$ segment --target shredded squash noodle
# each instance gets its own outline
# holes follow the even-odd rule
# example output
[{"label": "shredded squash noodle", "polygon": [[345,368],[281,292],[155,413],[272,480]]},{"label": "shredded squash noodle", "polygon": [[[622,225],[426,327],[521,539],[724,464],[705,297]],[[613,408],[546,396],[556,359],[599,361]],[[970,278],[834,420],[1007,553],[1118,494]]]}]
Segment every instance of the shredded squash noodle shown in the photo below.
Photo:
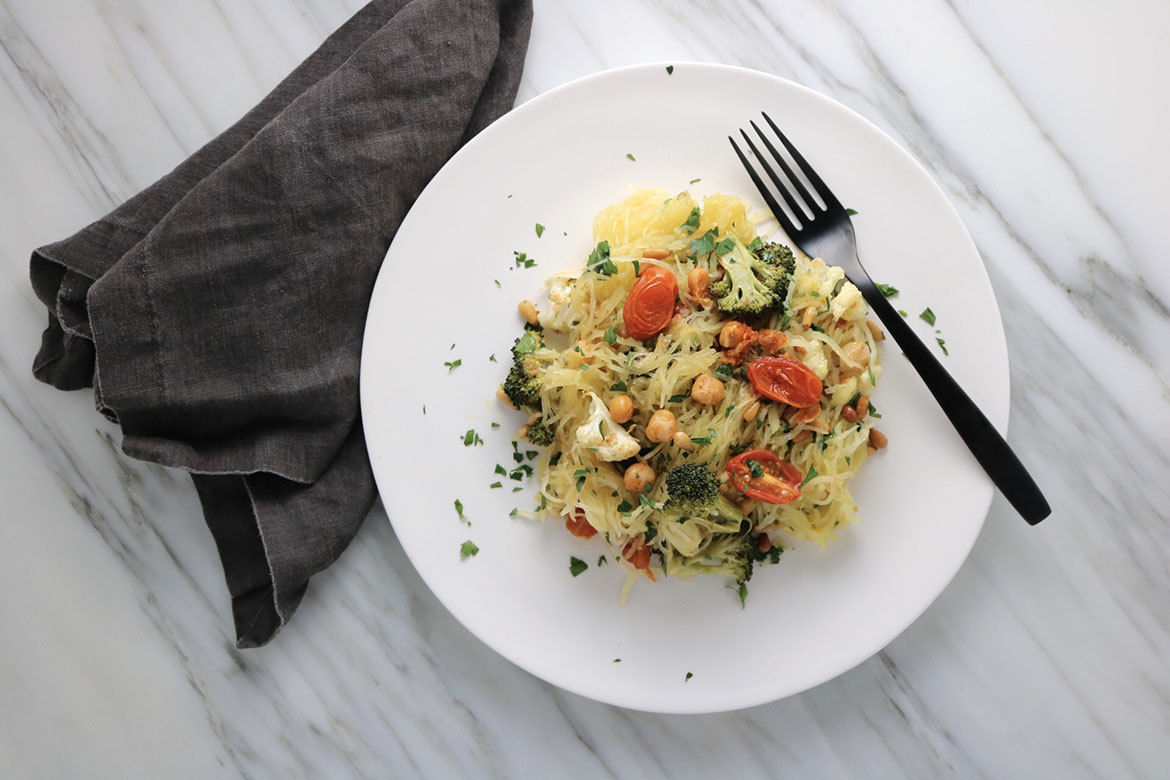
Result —
[{"label": "shredded squash noodle", "polygon": [[[719,573],[746,582],[754,564],[777,562],[783,549],[805,539],[823,548],[857,517],[848,481],[886,437],[871,429],[877,410],[869,398],[882,376],[877,346],[883,333],[868,321],[866,302],[840,269],[758,238],[743,201],[734,195],[711,194],[700,203],[689,194],[643,189],[599,212],[592,227],[597,247],[579,271],[556,275],[546,282],[547,299],[530,309],[530,323],[513,349],[515,363],[503,390],[531,415],[519,435],[545,447],[537,461],[539,517],[559,519],[578,537],[598,536],[631,575],[625,590],[636,578]],[[670,284],[662,269],[677,283],[677,297],[660,332],[641,341],[630,336],[630,292],[656,274]],[[700,464],[710,473],[718,500],[701,511],[669,494],[673,471],[687,464]],[[762,302],[741,300],[736,273],[772,252]],[[768,389],[755,375],[771,364],[795,373],[804,390]]]}]

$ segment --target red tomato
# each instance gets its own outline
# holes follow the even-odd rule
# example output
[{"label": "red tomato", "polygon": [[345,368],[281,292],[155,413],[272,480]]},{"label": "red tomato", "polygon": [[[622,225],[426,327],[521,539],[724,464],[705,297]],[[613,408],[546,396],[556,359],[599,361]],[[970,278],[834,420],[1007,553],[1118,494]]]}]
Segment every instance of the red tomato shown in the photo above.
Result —
[{"label": "red tomato", "polygon": [[823,384],[814,372],[798,361],[778,356],[767,356],[751,361],[746,368],[748,378],[759,393],[770,399],[799,408],[808,407],[819,402],[823,389]]},{"label": "red tomato", "polygon": [[588,522],[583,511],[577,508],[571,516],[566,518],[565,524],[568,531],[575,536],[584,539],[589,539],[597,534],[597,530]]},{"label": "red tomato", "polygon": [[647,575],[652,581],[657,581],[649,568],[652,550],[645,542],[644,537],[640,536],[631,540],[623,547],[622,556],[636,569],[645,571]]},{"label": "red tomato", "polygon": [[648,266],[643,271],[631,291],[624,306],[623,315],[627,335],[637,340],[645,340],[657,334],[667,327],[674,313],[675,300],[678,293],[677,280],[672,273],[658,266]]},{"label": "red tomato", "polygon": [[[732,484],[743,493],[750,498],[773,504],[781,504],[790,503],[800,497],[802,477],[798,470],[775,454],[766,450],[758,449],[744,452],[732,458],[728,465],[727,470]],[[750,461],[758,464],[761,475],[753,475]]]}]

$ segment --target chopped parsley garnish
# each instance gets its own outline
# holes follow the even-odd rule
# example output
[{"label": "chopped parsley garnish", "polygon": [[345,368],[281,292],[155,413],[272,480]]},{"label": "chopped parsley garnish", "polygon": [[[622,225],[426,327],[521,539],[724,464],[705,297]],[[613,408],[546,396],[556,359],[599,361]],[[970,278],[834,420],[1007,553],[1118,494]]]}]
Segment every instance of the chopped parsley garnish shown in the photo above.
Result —
[{"label": "chopped parsley garnish", "polygon": [[496,422],[492,422],[490,426],[494,429],[497,429],[501,427],[500,423]]},{"label": "chopped parsley garnish", "polygon": [[945,355],[949,355],[949,351],[947,349],[945,345],[945,340],[941,338],[936,337],[936,340]]},{"label": "chopped parsley garnish", "polygon": [[699,437],[691,437],[691,442],[702,445],[709,445],[717,436],[717,431],[713,428],[708,428],[708,435]]},{"label": "chopped parsley garnish", "polygon": [[634,269],[635,276],[638,276],[640,273],[640,261],[637,259],[633,259],[632,262]]},{"label": "chopped parsley garnish", "polygon": [[876,387],[876,379],[874,373],[873,375],[872,367],[867,367],[868,376],[871,386]]},{"label": "chopped parsley garnish", "polygon": [[613,659],[613,663],[620,663],[622,659],[618,658],[614,658],[616,659]]},{"label": "chopped parsley garnish", "polygon": [[461,359],[457,359],[453,361],[445,361],[443,365],[449,368],[449,372],[454,370],[454,368],[459,367],[462,363]]},{"label": "chopped parsley garnish", "polygon": [[689,681],[693,676],[692,672],[687,672],[685,676],[684,681],[685,682]]},{"label": "chopped parsley garnish", "polygon": [[545,226],[539,223],[535,223],[535,231],[538,238],[542,236],[542,235],[545,230]]},{"label": "chopped parsley garnish", "polygon": [[686,230],[687,233],[692,233],[699,227],[700,221],[700,208],[696,206],[690,212],[687,219],[679,228]]},{"label": "chopped parsley garnish", "polygon": [[479,548],[471,541],[469,540],[462,543],[460,550],[461,558],[474,557],[479,551]]},{"label": "chopped parsley garnish", "polygon": [[604,240],[598,243],[595,248],[590,254],[588,258],[587,265],[588,270],[607,276],[617,272],[617,268],[610,258],[610,246],[608,241]]},{"label": "chopped parsley garnish", "polygon": [[850,208],[846,208],[846,211],[847,215],[852,216],[857,215],[859,212],[854,209]]},{"label": "chopped parsley garnish", "polygon": [[648,524],[644,536],[646,542],[649,542],[657,536],[658,530],[656,526]]},{"label": "chopped parsley garnish", "polygon": [[498,481],[491,483],[489,487],[493,489],[502,488],[502,482]]},{"label": "chopped parsley garnish", "polygon": [[619,381],[610,386],[609,390],[614,391],[623,392],[627,391],[627,384],[623,381]]},{"label": "chopped parsley garnish", "polygon": [[669,65],[664,68],[669,76],[673,73],[674,67],[673,65]]},{"label": "chopped parsley garnish", "polygon": [[898,309],[898,313],[903,317],[908,317],[908,313],[904,310]]},{"label": "chopped parsley garnish", "polygon": [[526,253],[514,251],[515,263],[515,267],[530,268],[534,267],[536,264],[532,258],[528,257]]},{"label": "chopped parsley garnish", "polygon": [[694,255],[708,254],[714,250],[717,234],[716,229],[709,229],[700,239],[694,239],[690,242],[689,249],[690,253]]},{"label": "chopped parsley garnish", "polygon": [[715,373],[725,379],[729,379],[733,378],[733,369],[729,364],[721,363],[715,368]]},{"label": "chopped parsley garnish", "polygon": [[636,161],[636,159],[632,153],[627,153],[626,156],[629,160],[634,161]]},{"label": "chopped parsley garnish", "polygon": [[668,403],[679,403],[683,402],[688,398],[687,394],[676,394],[668,397]]},{"label": "chopped parsley garnish", "polygon": [[696,178],[689,181],[689,184],[692,185],[701,181],[701,178]]},{"label": "chopped parsley garnish", "polygon": [[588,473],[588,469],[579,469],[574,472],[573,476],[576,481],[576,491],[580,493],[585,483]]},{"label": "chopped parsley garnish", "polygon": [[502,475],[506,475],[508,473],[506,469],[501,465],[497,464],[495,467],[495,472]]},{"label": "chopped parsley garnish", "polygon": [[634,506],[627,500],[623,498],[615,510],[624,516],[629,516]]},{"label": "chopped parsley garnish", "polygon": [[761,465],[756,460],[748,460],[747,464],[753,477],[760,477],[764,476],[764,471]]},{"label": "chopped parsley garnish", "polygon": [[726,238],[719,241],[715,246],[715,251],[722,255],[726,254],[734,248],[736,242],[731,238]]},{"label": "chopped parsley garnish", "polygon": [[745,582],[740,582],[738,588],[737,593],[741,602],[741,609],[746,609],[746,599],[748,595],[748,589]]},{"label": "chopped parsley garnish", "polygon": [[519,513],[517,508],[513,508],[510,512],[509,515],[510,517],[515,516]]},{"label": "chopped parsley garnish", "polygon": [[736,405],[732,404],[725,409],[725,418],[729,418],[732,413],[736,407]]},{"label": "chopped parsley garnish", "polygon": [[457,513],[457,516],[462,520],[466,520],[463,509],[463,503],[458,499],[454,499],[454,507]]},{"label": "chopped parsley garnish", "polygon": [[492,362],[498,362],[494,354],[494,353],[489,356],[489,361]]},{"label": "chopped parsley garnish", "polygon": [[422,407],[422,412],[425,416],[426,414],[426,408],[425,403]]},{"label": "chopped parsley garnish", "polygon": [[644,493],[639,494],[639,501],[640,505],[644,506],[652,510],[656,510],[657,508],[656,504]]},{"label": "chopped parsley garnish", "polygon": [[607,559],[605,555],[599,557],[596,565],[599,567],[607,563]]},{"label": "chopped parsley garnish", "polygon": [[575,557],[571,557],[569,570],[572,576],[576,577],[588,569],[588,564],[585,562]]},{"label": "chopped parsley garnish", "polygon": [[473,429],[469,429],[464,436],[463,439],[464,446],[482,445],[484,442],[478,433]]},{"label": "chopped parsley garnish", "polygon": [[809,470],[801,484],[801,489],[811,480],[819,474],[814,466],[810,466]]},{"label": "chopped parsley garnish", "polygon": [[928,307],[918,316],[922,319],[927,322],[930,326],[934,326],[936,321],[936,317],[932,310]]},{"label": "chopped parsley garnish", "polygon": [[603,333],[603,339],[611,345],[615,345],[617,337],[615,329],[612,325]]},{"label": "chopped parsley garnish", "polygon": [[748,244],[748,249],[753,252],[758,252],[763,246],[763,241],[761,237],[757,236]]},{"label": "chopped parsley garnish", "polygon": [[501,283],[499,281],[494,279],[493,281],[495,285],[497,288],[501,287]]},{"label": "chopped parsley garnish", "polygon": [[881,284],[877,284],[876,286],[883,296],[887,298],[893,297],[899,294],[899,290],[891,285]]}]

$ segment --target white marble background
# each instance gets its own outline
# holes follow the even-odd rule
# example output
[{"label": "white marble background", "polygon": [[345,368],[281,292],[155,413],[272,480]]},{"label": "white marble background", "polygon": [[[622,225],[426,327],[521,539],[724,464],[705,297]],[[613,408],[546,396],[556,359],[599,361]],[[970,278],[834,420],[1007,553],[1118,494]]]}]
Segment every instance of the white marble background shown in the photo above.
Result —
[{"label": "white marble background", "polygon": [[648,60],[707,60],[755,67],[802,82],[862,112],[910,149],[937,177],[967,223],[987,263],[1003,311],[1012,363],[1011,440],[1049,495],[1055,515],[1031,530],[998,498],[970,560],[926,615],[873,660],[804,695],[743,712],[699,717],[656,716],[619,710],[555,690],[498,658],[454,622],[419,580],[378,509],[338,565],[315,580],[296,618],[271,647],[236,652],[221,572],[188,478],[122,457],[117,432],[94,413],[89,393],[63,394],[34,382],[29,369],[45,319],[26,282],[29,250],[73,231],[148,184],[244,112],[361,3],[351,0],[0,0],[0,706],[0,777],[452,776],[1167,777],[1170,772],[1170,350],[1170,274],[1163,228],[1170,205],[1170,5],[1160,0],[943,0],[738,2],[539,0],[520,101],[598,69]]}]

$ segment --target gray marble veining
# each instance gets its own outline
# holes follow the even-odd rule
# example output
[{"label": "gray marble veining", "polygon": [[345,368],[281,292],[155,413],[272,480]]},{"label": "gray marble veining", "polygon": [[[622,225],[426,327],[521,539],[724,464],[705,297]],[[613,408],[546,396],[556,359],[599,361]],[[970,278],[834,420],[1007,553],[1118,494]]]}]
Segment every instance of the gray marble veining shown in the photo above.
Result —
[{"label": "gray marble veining", "polygon": [[1170,157],[1157,154],[1170,127],[1163,78],[1169,66],[1170,5],[1138,1],[1066,5],[1055,19],[1048,3],[867,2],[590,2],[539,0],[520,101],[598,69],[647,60],[707,60],[758,68],[804,83],[858,110],[909,149],[935,176],[964,219],[988,266],[1006,327],[1012,367],[1011,440],[1049,495],[1055,515],[1038,529],[1027,529],[998,498],[969,562],[924,617],[870,661],[807,693],[743,712],[693,717],[626,712],[560,691],[516,669],[470,636],[437,602],[413,570],[379,507],[337,565],[315,579],[295,621],[264,651],[233,649],[226,589],[189,480],[182,474],[128,460],[87,393],[62,394],[37,384],[28,371],[44,320],[27,282],[28,251],[77,228],[150,183],[246,110],[360,5],[358,0],[153,3],[137,0],[79,2],[0,1],[0,445],[0,691],[0,774],[7,776],[442,776],[1160,777],[1170,765],[1170,357],[1170,267],[1163,262],[1162,213],[1170,200]]}]

